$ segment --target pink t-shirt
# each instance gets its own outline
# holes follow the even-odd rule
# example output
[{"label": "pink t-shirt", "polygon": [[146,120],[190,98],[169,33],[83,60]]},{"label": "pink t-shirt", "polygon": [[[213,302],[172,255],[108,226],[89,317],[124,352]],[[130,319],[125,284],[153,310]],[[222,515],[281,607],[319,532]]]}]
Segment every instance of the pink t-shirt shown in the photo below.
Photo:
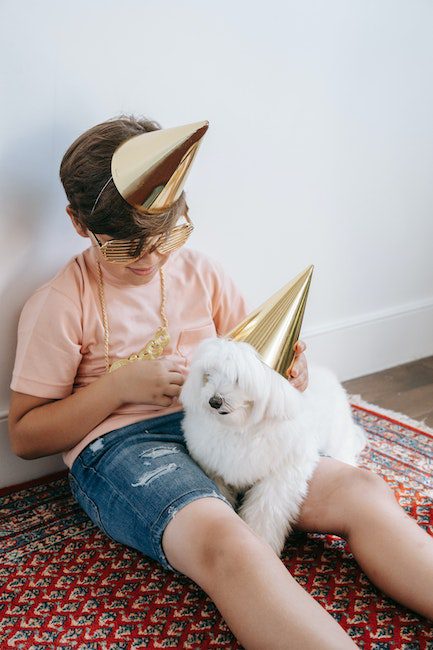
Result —
[{"label": "pink t-shirt", "polygon": [[[43,398],[62,399],[90,384],[105,372],[104,331],[97,282],[96,249],[91,247],[75,257],[50,281],[37,290],[26,303],[21,314],[18,329],[18,342],[11,387],[15,391]],[[164,266],[166,291],[166,311],[171,341],[162,354],[182,361],[186,367],[194,348],[202,339],[227,333],[246,316],[248,311],[245,301],[230,278],[218,263],[199,252],[186,246],[171,254]],[[145,285],[126,285],[102,268],[106,306],[110,330],[110,363],[142,349],[160,326],[160,285],[159,272]],[[125,404],[110,415],[84,437],[77,445],[62,455],[65,463],[69,468],[79,453],[89,442],[110,431],[141,420],[178,411],[182,408],[178,401],[169,407],[145,404]]]}]

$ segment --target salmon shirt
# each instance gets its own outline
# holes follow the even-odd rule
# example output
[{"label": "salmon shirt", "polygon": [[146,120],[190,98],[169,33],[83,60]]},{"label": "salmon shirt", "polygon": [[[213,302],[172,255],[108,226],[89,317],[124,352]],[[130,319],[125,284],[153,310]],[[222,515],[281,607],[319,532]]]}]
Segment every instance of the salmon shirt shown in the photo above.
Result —
[{"label": "salmon shirt", "polygon": [[[12,390],[38,397],[56,400],[65,398],[87,386],[105,373],[104,332],[97,277],[97,264],[98,254],[95,247],[90,247],[70,260],[51,280],[35,291],[25,304],[19,320],[17,350],[11,385]],[[162,355],[181,361],[187,368],[194,349],[201,340],[218,335],[223,335],[235,327],[248,313],[246,302],[231,279],[217,262],[200,252],[188,247],[182,247],[171,254],[163,267],[166,287],[166,310],[170,340]],[[109,355],[110,363],[141,350],[161,325],[160,307],[161,301],[159,272],[145,285],[131,285],[120,281],[101,266],[104,282],[104,292],[110,332]],[[176,399],[170,407],[147,404],[124,404],[95,427],[75,446],[63,454],[64,463],[69,467],[85,446],[98,437],[112,430],[149,418],[182,410],[181,404]]]}]

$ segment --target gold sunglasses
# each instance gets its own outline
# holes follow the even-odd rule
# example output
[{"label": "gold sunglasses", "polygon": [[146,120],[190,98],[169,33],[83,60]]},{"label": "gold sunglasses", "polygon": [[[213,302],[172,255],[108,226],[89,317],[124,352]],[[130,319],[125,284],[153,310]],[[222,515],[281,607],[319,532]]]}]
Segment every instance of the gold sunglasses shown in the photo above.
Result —
[{"label": "gold sunglasses", "polygon": [[179,248],[186,242],[194,228],[190,217],[186,213],[181,219],[182,223],[178,222],[174,228],[168,232],[151,238],[146,240],[141,247],[142,240],[139,238],[128,240],[115,239],[105,242],[101,242],[98,238],[96,234],[90,231],[97,243],[100,251],[106,261],[117,264],[128,264],[138,259],[144,255],[156,251],[161,254],[165,254],[173,251]]}]

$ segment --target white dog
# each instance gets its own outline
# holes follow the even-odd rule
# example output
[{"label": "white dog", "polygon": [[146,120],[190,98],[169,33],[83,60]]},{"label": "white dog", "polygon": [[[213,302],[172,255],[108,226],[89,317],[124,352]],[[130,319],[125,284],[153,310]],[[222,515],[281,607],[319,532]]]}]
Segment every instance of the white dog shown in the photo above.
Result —
[{"label": "white dog", "polygon": [[345,391],[331,372],[322,368],[310,368],[308,388],[302,393],[296,389],[284,378],[265,364],[251,345],[220,338],[204,340],[195,351],[180,397],[185,410],[183,429],[190,454],[209,476],[215,481],[229,501],[235,506],[237,497],[243,497],[239,512],[243,520],[280,555],[287,535],[298,518],[301,505],[308,491],[308,483],[322,453],[353,465],[366,443],[364,431],[354,423]]}]

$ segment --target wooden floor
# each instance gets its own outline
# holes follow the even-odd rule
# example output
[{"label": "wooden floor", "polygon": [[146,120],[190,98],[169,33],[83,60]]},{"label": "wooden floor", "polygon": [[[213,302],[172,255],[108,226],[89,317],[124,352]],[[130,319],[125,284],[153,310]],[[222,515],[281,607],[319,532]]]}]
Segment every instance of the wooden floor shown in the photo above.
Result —
[{"label": "wooden floor", "polygon": [[348,381],[343,384],[349,394],[360,394],[363,399],[378,406],[402,413],[416,420],[424,420],[428,426],[433,427],[433,356],[432,356],[359,378]]}]

